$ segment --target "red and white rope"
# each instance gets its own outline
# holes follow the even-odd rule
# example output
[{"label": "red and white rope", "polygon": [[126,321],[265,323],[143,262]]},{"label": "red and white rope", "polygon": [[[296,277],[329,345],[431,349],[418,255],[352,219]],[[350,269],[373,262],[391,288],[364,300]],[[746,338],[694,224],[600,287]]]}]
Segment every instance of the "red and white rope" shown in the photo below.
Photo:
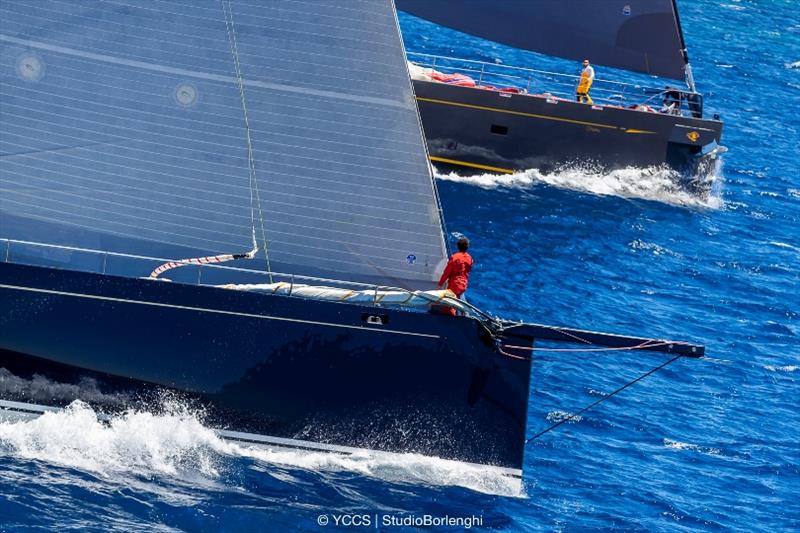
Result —
[{"label": "red and white rope", "polygon": [[203,265],[219,263],[240,259],[252,259],[257,252],[257,248],[256,248],[245,254],[223,254],[219,255],[194,258],[190,258],[167,262],[159,266],[151,272],[149,277],[154,279],[164,272],[173,269],[189,265]]}]

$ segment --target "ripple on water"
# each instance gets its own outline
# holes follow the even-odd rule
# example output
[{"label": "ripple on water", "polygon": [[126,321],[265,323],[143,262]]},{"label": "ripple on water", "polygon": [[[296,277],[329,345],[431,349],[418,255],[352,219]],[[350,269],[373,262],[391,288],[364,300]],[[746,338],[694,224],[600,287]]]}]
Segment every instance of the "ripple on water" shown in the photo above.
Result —
[{"label": "ripple on water", "polygon": [[650,243],[637,239],[627,244],[631,249],[636,250],[647,251],[657,256],[666,255],[676,257],[681,257],[680,254],[654,243]]},{"label": "ripple on water", "polygon": [[800,367],[800,366],[796,365],[789,365],[779,366],[769,365],[765,365],[764,368],[771,372],[782,372],[789,373],[796,372]]},{"label": "ripple on water", "polygon": [[722,453],[720,449],[716,448],[697,445],[695,444],[687,443],[665,438],[663,442],[666,448],[684,451],[684,450],[696,452],[708,455],[721,455]]}]

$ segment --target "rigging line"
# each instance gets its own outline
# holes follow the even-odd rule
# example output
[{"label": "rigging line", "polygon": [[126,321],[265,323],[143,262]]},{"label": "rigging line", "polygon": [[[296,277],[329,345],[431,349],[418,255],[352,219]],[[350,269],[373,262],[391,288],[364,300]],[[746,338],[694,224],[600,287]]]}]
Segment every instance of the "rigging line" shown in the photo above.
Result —
[{"label": "rigging line", "polygon": [[567,417],[550,426],[530,437],[525,442],[526,445],[552,430],[567,422],[576,418],[585,412],[591,409],[597,405],[609,399],[625,389],[669,365],[684,356],[679,354],[667,361],[653,368],[644,374],[629,382],[620,387],[606,396],[594,402],[583,408],[575,414],[571,414]]},{"label": "rigging line", "polygon": [[531,356],[522,356],[509,353],[503,349],[511,349],[534,352],[534,351],[541,352],[597,352],[620,351],[644,349],[672,344],[675,342],[648,340],[640,344],[630,346],[614,347],[592,348],[567,348],[563,349],[555,348],[545,348],[509,345],[498,346],[497,351],[500,355],[514,359],[528,361],[532,360]]},{"label": "rigging line", "polygon": [[[558,332],[564,335],[572,338],[582,343],[593,345],[593,343],[588,340],[582,338],[570,332],[555,326],[542,326],[548,329]],[[501,336],[502,338],[502,331]]]},{"label": "rigging line", "polygon": [[[270,283],[272,279],[268,245],[261,206],[259,189],[256,175],[251,134],[244,90],[244,84],[240,64],[231,4],[230,0],[220,0],[225,18],[226,29],[232,54],[243,113],[248,154],[248,160],[250,183],[250,191],[253,249],[253,257],[257,251],[255,216],[256,207],[258,212],[266,263],[266,270],[269,274]],[[255,191],[255,205],[252,199]]]},{"label": "rigging line", "polygon": [[670,341],[662,341],[648,340],[637,345],[614,347],[588,348],[544,348],[524,346],[506,345],[501,346],[504,348],[529,351],[546,352],[595,352],[616,351],[635,350],[681,343]]}]

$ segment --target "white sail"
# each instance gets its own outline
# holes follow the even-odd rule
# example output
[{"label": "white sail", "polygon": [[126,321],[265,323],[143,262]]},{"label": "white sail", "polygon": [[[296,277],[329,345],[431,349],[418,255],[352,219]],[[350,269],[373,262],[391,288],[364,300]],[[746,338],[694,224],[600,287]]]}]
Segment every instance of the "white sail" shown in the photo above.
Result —
[{"label": "white sail", "polygon": [[415,288],[430,288],[445,256],[439,209],[391,0],[334,2],[275,0],[269,2],[161,0],[143,3],[4,0],[0,8],[0,237],[176,258],[250,251],[254,227],[261,259],[268,259],[272,270]]}]

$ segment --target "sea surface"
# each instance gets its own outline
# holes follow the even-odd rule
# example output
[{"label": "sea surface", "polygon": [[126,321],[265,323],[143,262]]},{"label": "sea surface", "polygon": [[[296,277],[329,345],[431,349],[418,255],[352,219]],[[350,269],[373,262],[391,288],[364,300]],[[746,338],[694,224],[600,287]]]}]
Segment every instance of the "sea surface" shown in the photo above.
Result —
[{"label": "sea surface", "polygon": [[[725,122],[723,144],[729,149],[717,166],[712,196],[699,198],[678,190],[667,171],[635,168],[604,175],[575,169],[549,174],[529,171],[507,176],[437,176],[449,235],[468,235],[476,263],[468,295],[472,302],[493,313],[516,319],[616,332],[686,339],[707,345],[706,359],[680,360],[528,445],[523,484],[468,466],[411,455],[389,460],[367,455],[347,458],[252,449],[221,440],[178,404],[164,414],[130,413],[106,426],[84,405],[28,423],[0,424],[0,531],[335,531],[334,516],[366,516],[372,525],[344,527],[339,530],[375,530],[375,517],[478,517],[471,529],[513,531],[800,531],[800,6],[793,0],[680,0],[682,20],[699,90],[706,95],[707,113],[719,113]],[[655,353],[535,353],[528,424],[532,434],[597,399],[666,360]],[[579,65],[486,43],[401,15],[407,49],[573,72]],[[617,74],[596,66],[598,78]],[[454,531],[464,528],[439,526],[429,530]]]}]

